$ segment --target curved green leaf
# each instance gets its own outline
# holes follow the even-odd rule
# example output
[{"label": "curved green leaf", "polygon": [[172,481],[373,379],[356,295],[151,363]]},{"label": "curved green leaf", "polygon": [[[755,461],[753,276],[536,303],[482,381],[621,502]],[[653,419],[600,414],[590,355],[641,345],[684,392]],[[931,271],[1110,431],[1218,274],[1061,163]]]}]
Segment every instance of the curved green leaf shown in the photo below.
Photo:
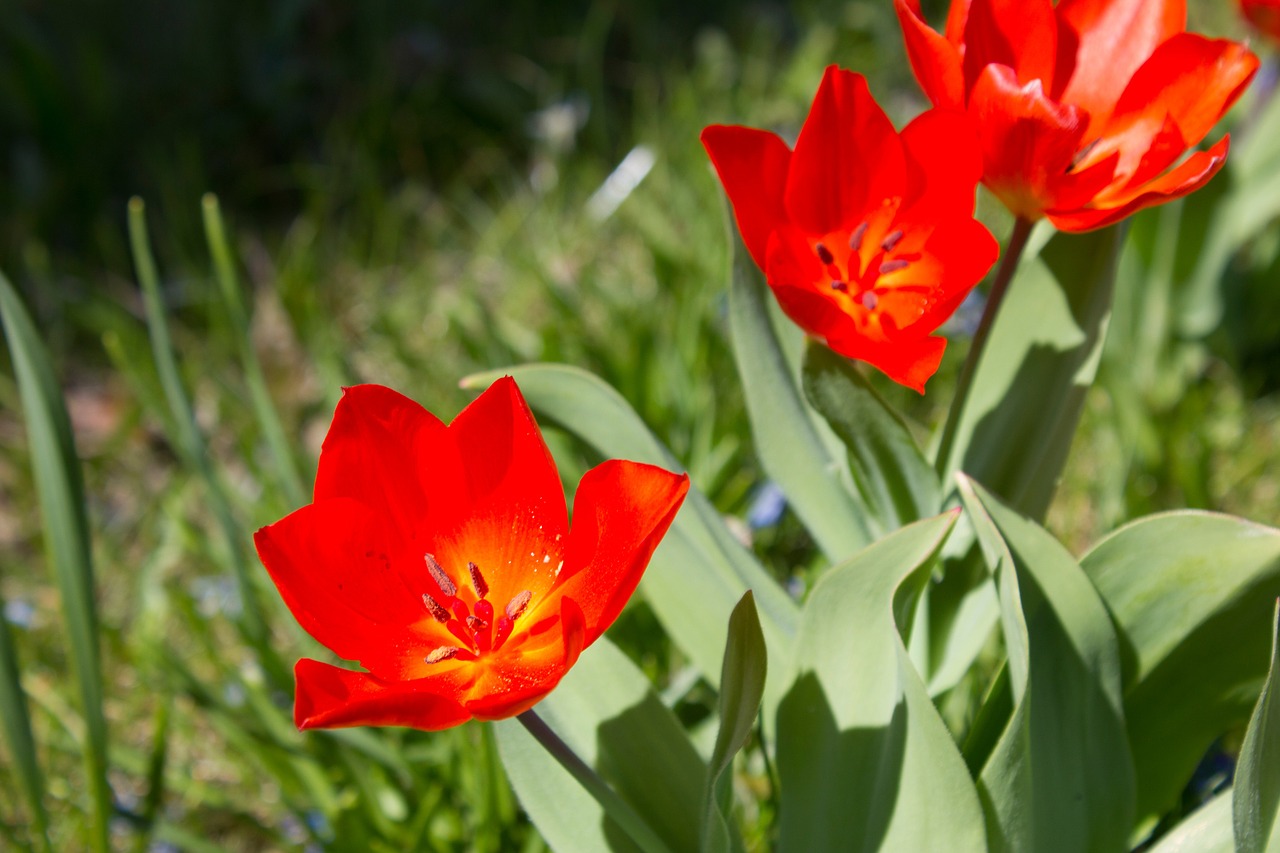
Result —
[{"label": "curved green leaf", "polygon": [[780,851],[985,850],[985,830],[977,792],[955,744],[932,703],[903,645],[902,633],[920,588],[927,582],[932,562],[955,519],[955,512],[912,524],[882,539],[819,579],[804,609],[797,648],[796,679],[778,712],[778,767],[781,784]]},{"label": "curved green leaf", "polygon": [[867,511],[838,474],[844,466],[822,435],[804,399],[792,365],[788,362],[771,319],[773,300],[761,273],[737,240],[730,291],[729,316],[735,358],[741,378],[758,455],[765,470],[787,496],[789,502],[828,559],[836,562],[854,553],[870,542],[873,535],[867,522]]},{"label": "curved green leaf", "polygon": [[993,850],[1093,851],[1126,849],[1134,812],[1134,771],[1125,734],[1119,653],[1115,633],[1104,606],[1086,576],[1064,548],[1037,524],[1011,511],[970,479],[960,476],[960,493],[983,551],[997,578],[1008,657],[1009,695],[996,691],[988,701],[1011,702],[1007,724],[982,767],[978,782],[988,814],[988,828]]},{"label": "curved green leaf", "polygon": [[1124,228],[1114,227],[1081,235],[1056,233],[1034,259],[1025,257],[994,322],[946,457],[934,461],[944,483],[955,471],[963,471],[1030,518],[1042,519],[1050,502],[1082,411],[1084,396],[1095,378],[1111,304],[1116,263]]},{"label": "curved green leaf", "polygon": [[[604,637],[586,650],[553,693],[537,705],[537,713],[581,759],[596,770],[673,851],[693,851],[699,846],[701,788],[707,769],[675,717],[653,692],[648,681],[632,662]],[[552,849],[566,853],[636,849],[630,839],[609,819],[595,799],[513,718],[493,724],[503,764],[522,806]]]},{"label": "curved green leaf", "polygon": [[7,278],[0,274],[0,320],[3,324],[20,393],[43,526],[44,541],[61,596],[70,663],[79,691],[85,728],[83,748],[88,790],[93,811],[91,843],[94,850],[108,851],[108,825],[112,811],[111,794],[107,779],[107,728],[103,710],[104,699],[99,646],[93,562],[80,462],[62,393],[40,335]]},{"label": "curved green leaf", "polygon": [[[692,487],[683,507],[646,570],[640,588],[669,635],[713,685],[718,685],[725,644],[723,627],[745,590],[753,591],[770,657],[770,669],[776,674],[784,671],[797,629],[799,608],[758,562],[730,533],[717,511],[697,489]],[[463,388],[485,387],[500,376],[512,375],[532,408],[608,457],[624,458],[678,470],[682,467],[648,429],[627,402],[605,382],[586,371],[563,365],[533,364],[475,374],[462,380]],[[784,679],[771,679],[766,694],[769,705],[776,705]]]},{"label": "curved green leaf", "polygon": [[1235,830],[1236,848],[1241,853],[1258,853],[1280,850],[1280,601],[1276,601],[1273,623],[1270,670],[1244,738],[1235,780],[1233,813]]},{"label": "curved green leaf", "polygon": [[1180,822],[1149,849],[1151,853],[1232,853],[1235,849],[1232,826],[1232,789],[1221,793]]},{"label": "curved green leaf", "polygon": [[847,449],[848,466],[863,503],[876,522],[878,535],[895,530],[911,522],[937,513],[941,506],[937,475],[917,446],[905,422],[874,389],[855,365],[817,342],[810,341],[806,351],[803,373],[803,387],[808,400],[825,419]]},{"label": "curved green leaf", "polygon": [[720,853],[732,849],[731,816],[731,791],[726,774],[735,756],[747,741],[757,718],[767,674],[767,652],[752,593],[748,591],[731,614],[721,679],[718,706],[720,723],[709,766],[704,799],[702,834],[702,850]]},{"label": "curved green leaf", "polygon": [[1100,542],[1080,562],[1109,609],[1121,642],[1127,725],[1137,774],[1139,819],[1157,815],[1172,807],[1203,754],[1216,738],[1247,719],[1268,665],[1271,604],[1280,592],[1280,530],[1219,514],[1185,511],[1148,517],[1127,525]]},{"label": "curved green leaf", "polygon": [[37,757],[26,698],[21,683],[19,665],[8,622],[5,617],[5,598],[0,594],[0,724],[3,728],[4,740],[13,764],[13,773],[21,787],[29,808],[32,837],[39,839],[43,850],[52,852],[48,837],[48,819],[44,804],[44,783]]}]

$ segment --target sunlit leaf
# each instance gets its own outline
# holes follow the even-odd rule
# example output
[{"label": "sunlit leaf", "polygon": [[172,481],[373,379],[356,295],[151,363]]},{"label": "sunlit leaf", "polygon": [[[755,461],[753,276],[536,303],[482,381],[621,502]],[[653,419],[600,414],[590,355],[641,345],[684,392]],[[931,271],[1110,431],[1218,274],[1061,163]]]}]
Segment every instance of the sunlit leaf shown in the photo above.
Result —
[{"label": "sunlit leaf", "polygon": [[1248,727],[1241,749],[1235,781],[1233,806],[1236,848],[1241,853],[1259,853],[1280,850],[1280,601],[1276,601],[1272,635],[1272,650],[1269,673]]},{"label": "sunlit leaf", "polygon": [[[997,577],[1008,658],[1007,691],[993,690],[986,704],[1007,709],[1007,722],[982,766],[978,783],[988,811],[992,850],[1126,850],[1134,812],[1134,772],[1126,737],[1122,704],[1120,660],[1115,633],[1102,602],[1078,564],[1054,538],[1032,521],[1013,512],[972,481],[960,477],[960,493],[986,559]],[[992,727],[1000,714],[980,720],[976,730]]]},{"label": "sunlit leaf", "polygon": [[1232,791],[1228,789],[1181,821],[1148,850],[1152,853],[1232,853],[1235,849],[1232,825]]},{"label": "sunlit leaf", "polygon": [[1272,601],[1280,594],[1280,531],[1226,515],[1187,511],[1148,517],[1125,526],[1098,544],[1080,562],[1110,610],[1121,640],[1127,726],[1137,774],[1139,818],[1157,815],[1172,807],[1206,749],[1222,734],[1247,719],[1267,669]]},{"label": "sunlit leaf", "polygon": [[780,851],[838,850],[985,850],[984,818],[976,790],[953,739],[933,705],[901,639],[918,592],[927,581],[934,558],[956,518],[952,513],[915,523],[891,534],[824,575],[814,588],[802,614],[794,682],[778,713],[778,768],[781,784]]},{"label": "sunlit leaf", "polygon": [[731,791],[726,774],[736,754],[745,744],[755,724],[764,690],[767,670],[767,652],[752,594],[748,591],[730,615],[725,656],[722,668],[718,706],[720,723],[709,766],[703,809],[702,850],[720,853],[732,849],[731,816]]}]

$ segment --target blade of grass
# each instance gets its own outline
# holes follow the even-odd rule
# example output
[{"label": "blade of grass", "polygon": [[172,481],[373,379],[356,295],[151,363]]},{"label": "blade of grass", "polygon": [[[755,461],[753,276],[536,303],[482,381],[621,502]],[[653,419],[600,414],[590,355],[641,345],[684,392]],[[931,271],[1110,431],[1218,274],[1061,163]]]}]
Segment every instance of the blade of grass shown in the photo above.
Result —
[{"label": "blade of grass", "polygon": [[195,471],[206,485],[212,512],[226,540],[227,551],[239,588],[242,604],[241,626],[247,639],[258,653],[263,666],[276,684],[285,685],[292,681],[269,644],[266,624],[242,545],[247,539],[236,521],[222,482],[210,462],[205,443],[198,427],[190,400],[182,383],[168,330],[165,309],[147,231],[144,201],[136,197],[130,200],[128,208],[128,228],[133,257],[144,300],[147,325],[151,337],[153,355],[177,433],[175,437],[178,450],[188,467]]},{"label": "blade of grass", "polygon": [[28,802],[32,836],[39,839],[45,852],[52,853],[48,835],[48,820],[43,801],[44,781],[37,759],[25,694],[22,690],[17,657],[8,623],[3,615],[5,608],[4,598],[0,595],[0,718],[6,745],[14,765],[14,773]]},{"label": "blade of grass", "polygon": [[80,465],[63,396],[37,329],[7,279],[0,274],[0,312],[19,387],[43,525],[46,548],[60,590],[72,670],[80,695],[85,734],[82,746],[92,811],[90,848],[105,853],[108,849],[108,826],[113,804],[107,778],[107,730],[104,714],[91,547]]},{"label": "blade of grass", "polygon": [[253,410],[269,450],[281,488],[290,504],[296,506],[307,502],[306,492],[296,458],[268,389],[264,373],[251,340],[249,322],[235,271],[234,263],[228,243],[217,197],[210,193],[202,198],[203,219],[206,238],[213,261],[223,303],[229,319],[242,364]]}]

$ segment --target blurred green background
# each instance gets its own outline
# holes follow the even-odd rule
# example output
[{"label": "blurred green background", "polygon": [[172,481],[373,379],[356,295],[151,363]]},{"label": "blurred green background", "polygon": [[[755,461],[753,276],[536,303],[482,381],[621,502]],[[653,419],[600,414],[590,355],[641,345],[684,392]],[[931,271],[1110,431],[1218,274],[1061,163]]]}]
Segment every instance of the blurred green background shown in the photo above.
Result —
[{"label": "blurred green background", "polygon": [[[729,250],[723,204],[697,137],[706,123],[739,122],[795,133],[826,63],[858,69],[899,126],[922,109],[889,0],[799,2],[349,3],[315,0],[105,4],[14,0],[0,7],[0,266],[22,294],[55,358],[83,458],[97,581],[114,811],[109,838],[118,849],[539,849],[508,792],[488,731],[478,724],[435,735],[399,731],[298,735],[289,723],[290,683],[263,661],[264,647],[286,662],[319,650],[297,630],[255,562],[248,535],[301,504],[341,384],[388,383],[448,418],[467,401],[456,382],[472,371],[539,359],[569,362],[596,372],[625,395],[723,512],[734,516],[779,577],[801,576],[818,558],[797,522],[766,513],[723,317]],[[1125,519],[1166,507],[1219,508],[1273,524],[1280,520],[1280,231],[1269,216],[1240,236],[1206,291],[1191,286],[1205,220],[1232,188],[1226,175],[1172,215],[1149,210],[1133,222],[1130,273],[1121,280],[1109,352],[1048,524],[1076,552]],[[14,635],[45,779],[54,849],[77,849],[91,819],[79,756],[84,733],[69,680],[57,590],[47,569],[18,394],[6,352],[0,360],[0,597]],[[157,363],[126,230],[126,201],[143,197],[179,372],[202,443],[194,448]],[[611,634],[663,686],[677,661],[642,603],[630,609]],[[875,377],[878,388],[928,428],[939,421],[966,344],[960,331],[923,399]],[[0,847],[35,844],[10,757],[0,749]],[[233,278],[218,278],[205,229],[214,193],[226,222]],[[1243,37],[1229,4],[1193,2],[1193,30]],[[270,628],[266,638],[247,635],[237,567],[251,578]],[[570,486],[594,459],[554,431],[550,436]],[[283,465],[259,409],[245,402],[265,389],[289,448]],[[682,691],[676,707],[692,723],[709,713],[708,691]],[[1174,233],[1187,248],[1163,269],[1154,235]],[[979,210],[1002,240],[1008,223],[985,196]],[[1243,134],[1258,103],[1248,100],[1232,119]]]}]

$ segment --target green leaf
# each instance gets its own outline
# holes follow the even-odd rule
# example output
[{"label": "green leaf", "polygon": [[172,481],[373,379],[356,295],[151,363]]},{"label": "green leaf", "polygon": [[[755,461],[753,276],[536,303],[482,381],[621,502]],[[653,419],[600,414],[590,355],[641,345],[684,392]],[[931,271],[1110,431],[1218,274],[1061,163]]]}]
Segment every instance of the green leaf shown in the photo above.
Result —
[{"label": "green leaf", "polygon": [[746,744],[756,720],[765,686],[767,670],[767,652],[752,593],[748,591],[735,608],[729,619],[728,635],[720,683],[718,706],[720,724],[710,762],[703,802],[702,850],[722,853],[731,849],[731,791],[726,774],[736,754]]},{"label": "green leaf", "polygon": [[758,455],[765,471],[778,485],[824,554],[832,561],[841,560],[861,549],[873,539],[867,521],[867,510],[840,478],[841,462],[824,439],[802,395],[794,370],[787,360],[770,317],[773,300],[760,272],[737,239],[729,302],[729,316],[735,357],[742,383]]},{"label": "green leaf", "polygon": [[99,647],[93,564],[81,469],[62,393],[40,335],[8,280],[0,273],[0,312],[20,392],[42,521],[45,544],[60,593],[71,667],[79,692],[85,732],[82,746],[92,813],[91,848],[100,851],[108,851],[108,825],[112,810],[110,789],[107,780],[107,729],[103,709],[104,700]]},{"label": "green leaf", "polygon": [[52,852],[48,837],[48,819],[43,800],[44,782],[37,758],[26,699],[21,683],[18,659],[8,622],[4,615],[6,611],[4,597],[0,594],[0,718],[6,746],[13,763],[13,771],[27,801],[33,838],[39,838],[43,849]]},{"label": "green leaf", "polygon": [[1280,850],[1280,601],[1276,601],[1273,623],[1270,670],[1247,729],[1241,751],[1235,780],[1233,813],[1237,851],[1241,853],[1261,853]]},{"label": "green leaf", "polygon": [[811,340],[806,351],[803,373],[804,391],[811,404],[825,419],[847,449],[848,466],[863,503],[876,522],[876,534],[882,534],[938,512],[941,505],[937,475],[917,446],[906,424],[873,388],[854,363]]},{"label": "green leaf", "polygon": [[1121,667],[1115,633],[1104,606],[1083,571],[1061,545],[1034,522],[1011,511],[970,479],[960,476],[960,493],[984,553],[997,578],[1008,657],[1009,694],[993,693],[992,700],[1010,704],[1007,722],[979,774],[993,850],[1126,850],[1134,813],[1134,771],[1126,738],[1121,689]]},{"label": "green leaf", "polygon": [[1230,516],[1201,512],[1183,511],[1148,517],[1121,528],[1094,547],[1080,562],[1109,609],[1121,642],[1127,723],[1138,783],[1138,818],[1157,816],[1172,807],[1206,749],[1222,734],[1246,720],[1267,670],[1272,602],[1280,592],[1280,531]]},{"label": "green leaf", "polygon": [[778,768],[781,785],[780,851],[985,850],[985,829],[978,794],[956,746],[930,698],[903,645],[902,632],[920,589],[928,582],[931,565],[956,516],[954,512],[915,523],[880,540],[820,578],[804,608],[797,647],[796,678],[778,713]]},{"label": "green leaf", "polygon": [[1153,846],[1148,853],[1232,853],[1236,849],[1233,841],[1232,818],[1232,808],[1233,792],[1229,789],[1219,794],[1176,825]]},{"label": "green leaf", "polygon": [[[776,675],[785,669],[797,629],[798,607],[759,563],[734,537],[710,502],[695,488],[691,488],[683,507],[646,570],[640,589],[667,632],[713,686],[718,686],[725,639],[722,627],[744,592],[752,589],[770,656],[770,668]],[[678,470],[682,467],[613,388],[587,371],[561,365],[537,364],[500,369],[466,377],[461,384],[466,388],[482,388],[503,375],[513,376],[534,411],[572,433],[606,457],[623,458]],[[775,677],[766,688],[766,705],[775,707],[786,680]]]},{"label": "green leaf", "polygon": [[[537,713],[581,759],[603,776],[673,851],[691,851],[698,847],[701,797],[706,768],[674,715],[656,696],[643,674],[605,637],[586,650],[553,693],[536,706]],[[567,853],[637,849],[617,825],[607,819],[601,806],[515,718],[495,723],[498,746],[511,783],[525,811],[553,849]]]},{"label": "green leaf", "polygon": [[1024,258],[999,311],[976,370],[950,448],[940,448],[935,465],[945,483],[955,471],[963,471],[1030,518],[1042,519],[1051,499],[1079,420],[1086,392],[1095,379],[1112,298],[1115,265],[1124,229],[1115,227],[1081,235],[1057,233],[1035,258]]}]

